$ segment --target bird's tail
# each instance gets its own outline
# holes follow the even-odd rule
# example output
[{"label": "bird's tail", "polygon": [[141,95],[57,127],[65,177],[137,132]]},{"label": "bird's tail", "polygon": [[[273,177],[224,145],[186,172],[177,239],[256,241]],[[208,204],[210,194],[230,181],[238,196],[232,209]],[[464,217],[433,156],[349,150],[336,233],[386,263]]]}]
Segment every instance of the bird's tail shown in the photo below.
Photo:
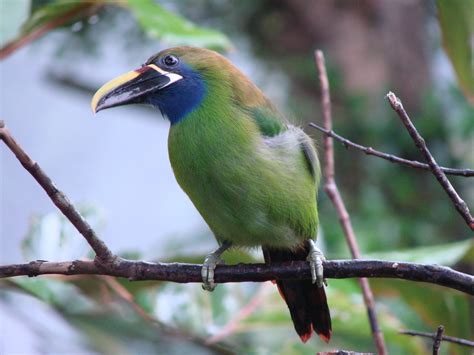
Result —
[{"label": "bird's tail", "polygon": [[[331,319],[325,292],[324,287],[319,287],[310,280],[282,280],[276,282],[281,295],[288,306],[295,329],[303,342],[308,341],[312,335],[313,329],[323,341],[329,342],[331,335]],[[266,263],[279,262],[289,262],[299,260],[305,260],[309,252],[309,245],[307,241],[302,246],[295,250],[262,248]]]}]

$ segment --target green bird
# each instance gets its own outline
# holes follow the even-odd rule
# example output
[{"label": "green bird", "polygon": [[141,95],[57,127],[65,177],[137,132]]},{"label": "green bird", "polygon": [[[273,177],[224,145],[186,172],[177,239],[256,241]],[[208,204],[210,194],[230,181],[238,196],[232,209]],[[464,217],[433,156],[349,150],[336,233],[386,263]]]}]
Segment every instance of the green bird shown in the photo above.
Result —
[{"label": "green bird", "polygon": [[310,338],[314,330],[323,340],[329,341],[331,334],[331,320],[324,289],[322,263],[324,256],[314,244],[318,227],[317,196],[320,171],[316,149],[311,139],[300,128],[290,125],[285,118],[255,85],[227,59],[214,51],[190,47],[177,47],[165,50],[151,57],[139,68],[110,81],[97,91],[92,100],[93,112],[117,106],[141,103],[155,106],[170,123],[168,143],[169,156],[176,179],[209,226],[220,246],[205,259],[202,270],[203,288],[211,291],[215,288],[214,271],[222,253],[230,247],[252,248],[261,246],[266,263],[309,260],[313,280],[276,280],[280,292],[287,304],[297,333],[304,343]]}]

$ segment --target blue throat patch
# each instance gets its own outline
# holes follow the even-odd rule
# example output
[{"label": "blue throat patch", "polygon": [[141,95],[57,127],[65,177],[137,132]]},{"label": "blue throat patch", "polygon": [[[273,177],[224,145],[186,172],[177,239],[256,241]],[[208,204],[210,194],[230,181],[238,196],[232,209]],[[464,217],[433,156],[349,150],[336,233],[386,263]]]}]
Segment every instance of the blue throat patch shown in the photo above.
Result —
[{"label": "blue throat patch", "polygon": [[182,75],[184,78],[163,89],[148,95],[146,101],[159,109],[164,116],[168,118],[172,125],[180,121],[199,106],[203,100],[207,90],[206,84],[200,74],[187,65],[182,63],[181,69],[175,73]]}]

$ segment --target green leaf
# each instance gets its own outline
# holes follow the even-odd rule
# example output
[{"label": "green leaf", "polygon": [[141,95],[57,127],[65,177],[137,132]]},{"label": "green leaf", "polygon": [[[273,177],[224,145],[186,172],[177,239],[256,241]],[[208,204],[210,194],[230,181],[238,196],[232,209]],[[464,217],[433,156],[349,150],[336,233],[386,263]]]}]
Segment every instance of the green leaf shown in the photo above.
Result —
[{"label": "green leaf", "polygon": [[40,7],[36,9],[22,26],[20,33],[17,37],[0,48],[0,58],[4,58],[23,45],[37,39],[51,30],[61,26],[70,24],[88,14],[90,14],[100,8],[100,2],[87,2],[75,0],[65,1],[57,0]]},{"label": "green leaf", "polygon": [[218,50],[225,50],[231,47],[229,40],[225,35],[217,31],[212,30],[199,27],[182,17],[167,10],[152,0],[127,0],[128,5],[143,29],[150,37],[157,38],[171,45],[190,45],[210,48]]},{"label": "green leaf", "polygon": [[[2,2],[2,28],[2,45],[4,45],[0,50],[0,58],[6,57],[19,47],[39,37],[56,28],[69,25],[95,13],[105,5],[119,6],[128,10],[135,16],[140,26],[150,37],[157,38],[171,45],[190,45],[221,50],[230,49],[230,42],[226,36],[220,32],[199,27],[182,17],[167,10],[152,0],[102,0],[92,1],[70,0],[55,0],[44,2],[34,2],[33,11],[31,15],[21,27],[21,31],[17,31],[22,21],[13,15],[20,12],[21,7],[15,7],[15,11],[11,10],[4,11],[4,3]],[[14,40],[7,43],[13,36]],[[8,34],[15,31],[14,35]],[[8,21],[3,20],[8,17]],[[24,8],[21,12],[25,13]]]},{"label": "green leaf", "polygon": [[31,4],[31,0],[2,0],[0,4],[0,36],[0,46],[2,46],[6,43],[14,38],[18,35],[20,31],[21,25],[28,17],[30,9]]},{"label": "green leaf", "polygon": [[473,46],[474,30],[474,1],[470,0],[438,0],[437,5],[439,22],[442,34],[443,44],[454,68],[459,83],[465,95],[472,104],[474,104],[474,50]]},{"label": "green leaf", "polygon": [[91,6],[91,4],[84,3],[83,1],[76,1],[56,1],[40,8],[32,14],[28,20],[22,27],[22,35],[25,36],[42,27],[49,27],[54,28],[71,22],[77,19],[77,16],[82,14],[84,9]]},{"label": "green leaf", "polygon": [[447,266],[451,266],[462,260],[472,259],[474,254],[474,240],[471,238],[463,241],[439,245],[433,246],[413,248],[409,249],[387,252],[381,252],[365,254],[364,258],[412,262],[428,264],[438,264]]}]

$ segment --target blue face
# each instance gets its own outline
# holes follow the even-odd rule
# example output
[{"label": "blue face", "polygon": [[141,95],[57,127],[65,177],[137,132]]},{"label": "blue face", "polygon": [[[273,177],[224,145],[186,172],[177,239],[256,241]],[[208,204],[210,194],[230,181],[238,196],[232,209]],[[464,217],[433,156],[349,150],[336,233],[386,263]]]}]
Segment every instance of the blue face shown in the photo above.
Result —
[{"label": "blue face", "polygon": [[154,64],[166,71],[175,73],[180,75],[184,78],[164,88],[151,93],[146,96],[145,102],[151,104],[159,109],[165,117],[169,119],[172,125],[180,121],[199,106],[205,97],[207,90],[206,84],[199,73],[173,55],[167,55],[160,58],[152,58],[145,64]]}]

